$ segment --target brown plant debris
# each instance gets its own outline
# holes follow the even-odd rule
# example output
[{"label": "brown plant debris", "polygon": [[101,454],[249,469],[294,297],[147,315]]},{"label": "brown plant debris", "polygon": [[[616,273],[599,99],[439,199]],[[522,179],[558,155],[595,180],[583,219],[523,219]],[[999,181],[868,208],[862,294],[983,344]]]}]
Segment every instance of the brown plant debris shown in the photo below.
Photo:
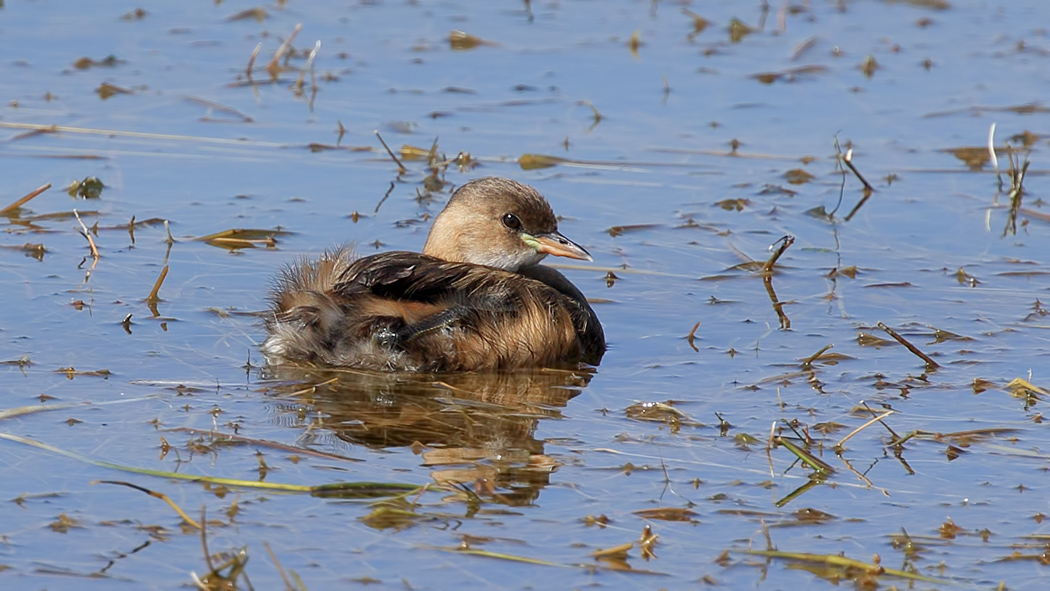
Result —
[{"label": "brown plant debris", "polygon": [[1,209],[0,210],[0,215],[7,215],[17,210],[32,199],[49,189],[52,186],[51,183],[47,183],[40,187]]}]

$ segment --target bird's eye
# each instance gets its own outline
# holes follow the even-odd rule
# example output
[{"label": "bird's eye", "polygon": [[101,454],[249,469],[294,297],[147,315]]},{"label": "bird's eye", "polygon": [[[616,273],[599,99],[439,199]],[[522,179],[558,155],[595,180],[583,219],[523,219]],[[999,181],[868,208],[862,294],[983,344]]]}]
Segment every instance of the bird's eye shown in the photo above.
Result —
[{"label": "bird's eye", "polygon": [[520,219],[515,215],[511,213],[508,213],[503,216],[502,221],[504,225],[508,228],[512,230],[519,230],[522,225]]}]

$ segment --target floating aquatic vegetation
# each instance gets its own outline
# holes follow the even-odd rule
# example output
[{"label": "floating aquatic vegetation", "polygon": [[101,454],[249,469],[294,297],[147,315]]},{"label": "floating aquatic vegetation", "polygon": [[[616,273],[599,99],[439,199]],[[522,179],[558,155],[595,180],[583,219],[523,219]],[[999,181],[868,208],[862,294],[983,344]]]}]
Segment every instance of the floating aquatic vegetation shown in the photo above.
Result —
[{"label": "floating aquatic vegetation", "polygon": [[78,197],[86,199],[99,199],[105,186],[101,180],[96,177],[88,177],[80,181],[73,181],[67,189],[67,193],[74,198]]},{"label": "floating aquatic vegetation", "polygon": [[253,248],[261,246],[269,248],[275,248],[277,243],[276,237],[291,235],[288,231],[277,229],[248,229],[234,228],[196,238],[193,240],[205,242],[211,245],[232,250],[243,248]]},{"label": "floating aquatic vegetation", "polygon": [[474,49],[483,46],[498,46],[498,44],[490,41],[485,40],[460,30],[452,30],[449,35],[449,42],[451,49],[458,51],[462,51]]},{"label": "floating aquatic vegetation", "polygon": [[118,59],[114,55],[110,55],[100,60],[94,60],[87,57],[83,57],[75,61],[73,65],[76,69],[83,70],[89,69],[95,67],[114,67],[125,62],[125,60]]}]

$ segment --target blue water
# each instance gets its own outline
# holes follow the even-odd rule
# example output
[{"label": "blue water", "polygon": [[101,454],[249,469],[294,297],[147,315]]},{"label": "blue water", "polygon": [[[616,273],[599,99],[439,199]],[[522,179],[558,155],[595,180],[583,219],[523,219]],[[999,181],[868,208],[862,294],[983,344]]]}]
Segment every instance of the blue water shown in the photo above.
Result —
[{"label": "blue water", "polygon": [[[1022,212],[1017,233],[1003,236],[1009,200],[988,166],[976,173],[945,150],[984,146],[994,121],[998,147],[1015,134],[1045,130],[1047,114],[1005,111],[1046,97],[1046,6],[1032,0],[1004,5],[956,1],[945,11],[887,2],[809,3],[779,24],[775,5],[763,28],[732,44],[726,29],[732,17],[758,28],[757,2],[686,5],[713,24],[690,41],[693,19],[678,4],[639,2],[285,4],[265,7],[267,20],[227,20],[251,3],[152,3],[141,20],[120,19],[135,7],[121,3],[7,2],[0,10],[0,208],[49,181],[54,187],[0,223],[0,362],[29,358],[31,366],[2,365],[3,407],[76,405],[1,420],[0,430],[99,460],[158,470],[259,480],[261,452],[268,481],[315,485],[339,481],[458,482],[484,499],[479,512],[450,491],[424,493],[416,520],[377,530],[368,503],[235,489],[120,472],[12,441],[0,441],[0,499],[13,500],[1,509],[0,579],[5,588],[174,588],[208,572],[198,536],[165,503],[128,488],[92,480],[123,480],[164,493],[196,518],[207,508],[211,552],[247,551],[247,576],[257,589],[283,585],[263,542],[313,590],[373,579],[390,588],[691,588],[707,575],[728,588],[816,588],[833,584],[781,560],[753,569],[763,559],[722,551],[764,547],[763,522],[779,550],[844,555],[979,587],[1039,588],[1041,569],[1034,561],[1003,561],[1038,533],[1048,443],[1041,427],[1042,396],[1012,397],[1005,384],[1019,377],[1045,387],[1048,222]],[[403,176],[377,142],[376,129],[396,151],[405,145],[473,156],[478,167],[443,171],[454,186],[481,175],[509,176],[538,187],[563,218],[560,229],[595,255],[593,266],[564,271],[596,304],[611,347],[593,379],[555,374],[443,379],[448,385],[341,377],[340,385],[314,387],[320,376],[269,375],[257,350],[268,283],[279,266],[339,243],[356,242],[359,250],[418,249],[448,193],[417,201],[428,171],[423,161],[407,161]],[[834,476],[778,507],[810,474],[784,447],[765,452],[771,424],[795,420],[819,442]],[[850,439],[840,459],[830,448],[870,418],[859,402],[899,412],[885,420],[897,433],[1016,429],[976,441],[912,439],[897,460],[879,424]],[[647,522],[659,538],[649,562],[633,547],[630,566],[666,574],[662,578],[595,569],[594,551],[638,540]],[[769,257],[768,247],[787,233],[796,237],[772,281],[792,328],[783,331],[759,275],[734,266]],[[836,137],[876,191],[848,222],[843,219],[861,197],[860,181],[849,174],[834,221],[806,214],[815,207],[835,208],[843,183],[834,159]],[[286,229],[274,248],[222,249],[194,239],[231,228]],[[943,366],[933,373],[901,346],[863,347],[858,332],[880,335],[878,320],[896,328]],[[1046,139],[1032,145],[1023,206],[1040,213]],[[631,404],[668,401],[687,415],[680,425],[629,418]],[[262,68],[299,22],[294,55],[275,84]],[[32,219],[77,208],[98,229],[96,266],[72,217]],[[291,88],[316,41],[317,94],[311,101]],[[632,512],[661,506],[690,507],[696,522],[647,521]],[[462,545],[571,566],[563,569],[442,550]],[[71,199],[63,187],[94,175],[107,185],[100,200]],[[803,373],[799,362],[827,345],[850,358]],[[551,168],[522,170],[515,159],[532,152],[576,161]],[[181,427],[236,432],[254,443],[217,445]],[[911,561],[889,541],[903,529],[928,547]],[[753,75],[819,65],[822,71],[763,85]],[[490,43],[454,52],[447,37],[457,28]],[[795,511],[807,507],[833,514],[830,523],[795,525]],[[155,318],[145,300],[165,263],[169,268]],[[169,249],[161,223],[126,230],[131,217],[168,219],[175,242]],[[258,442],[276,442],[362,460],[309,456]],[[74,61],[111,55],[122,62],[78,71]],[[815,180],[792,186],[783,175],[799,167]],[[95,90],[105,82],[130,92],[102,100]],[[973,338],[935,344],[934,328]],[[943,540],[938,530],[950,517],[964,532]],[[109,377],[57,373],[67,368],[111,371]],[[77,521],[64,534],[50,527],[62,514]],[[859,67],[869,54],[881,65],[869,79]],[[41,262],[13,247],[44,244]],[[825,437],[812,426],[832,421],[844,427]],[[253,85],[244,70],[260,42]],[[740,212],[714,205],[726,199],[747,201]],[[65,127],[57,133],[22,135],[51,124]],[[614,236],[610,227],[653,224]],[[855,265],[856,279],[828,273]],[[637,30],[641,43],[634,57],[627,42]],[[589,526],[584,518],[603,516],[607,527]],[[997,386],[975,394],[975,378]],[[960,267],[979,283],[959,283]],[[733,426],[723,435],[717,414]]]}]

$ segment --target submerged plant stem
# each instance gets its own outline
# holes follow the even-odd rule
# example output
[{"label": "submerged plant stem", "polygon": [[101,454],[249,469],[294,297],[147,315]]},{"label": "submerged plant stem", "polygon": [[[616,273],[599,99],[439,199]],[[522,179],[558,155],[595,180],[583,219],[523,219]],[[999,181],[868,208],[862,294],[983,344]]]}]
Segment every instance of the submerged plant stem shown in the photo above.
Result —
[{"label": "submerged plant stem", "polygon": [[97,480],[90,484],[111,484],[129,487],[149,495],[155,498],[159,498],[163,500],[176,511],[185,522],[198,529],[203,528],[200,524],[189,516],[172,500],[166,494],[151,490],[141,486],[125,481]]},{"label": "submerged plant stem", "polygon": [[0,432],[0,438],[35,447],[73,459],[100,467],[151,476],[248,488],[263,489],[296,493],[308,493],[315,496],[350,498],[389,496],[419,489],[418,485],[402,483],[350,482],[333,483],[313,486],[278,483],[196,475],[134,467],[93,459],[74,452],[55,447],[36,440],[8,433]]},{"label": "submerged plant stem", "polygon": [[813,562],[842,567],[858,569],[872,575],[884,575],[941,584],[948,583],[946,581],[906,571],[886,568],[880,565],[867,563],[835,554],[823,554],[801,553],[773,550],[738,550],[743,553],[774,558],[781,558],[806,562]]}]

